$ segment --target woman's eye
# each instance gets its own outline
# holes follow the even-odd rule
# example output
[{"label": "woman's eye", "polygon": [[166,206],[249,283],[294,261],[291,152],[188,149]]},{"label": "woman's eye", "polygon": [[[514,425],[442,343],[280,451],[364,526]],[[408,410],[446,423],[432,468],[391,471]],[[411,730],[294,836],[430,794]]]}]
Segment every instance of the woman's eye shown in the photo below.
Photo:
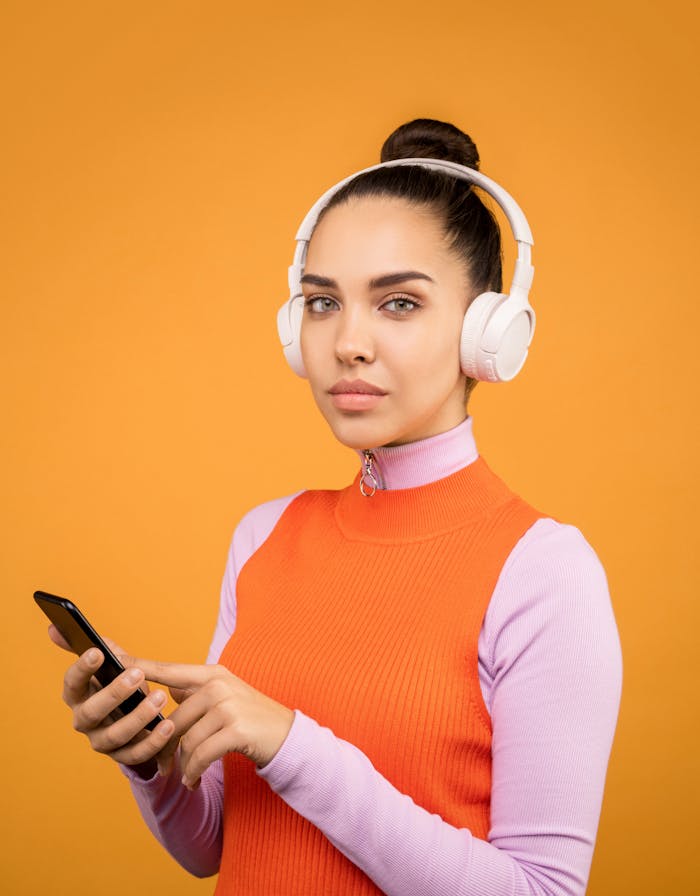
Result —
[{"label": "woman's eye", "polygon": [[384,309],[397,314],[407,314],[420,307],[418,303],[408,298],[400,297],[389,300],[382,306]]},{"label": "woman's eye", "polygon": [[313,297],[306,300],[305,305],[308,310],[313,313],[321,313],[330,311],[337,307],[337,302],[333,299],[329,297]]}]

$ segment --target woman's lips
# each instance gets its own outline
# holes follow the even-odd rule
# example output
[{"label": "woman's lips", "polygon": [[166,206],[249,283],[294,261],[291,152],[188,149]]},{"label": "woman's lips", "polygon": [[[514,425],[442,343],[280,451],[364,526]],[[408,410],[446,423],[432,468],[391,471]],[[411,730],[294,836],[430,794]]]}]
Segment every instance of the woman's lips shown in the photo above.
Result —
[{"label": "woman's lips", "polygon": [[366,410],[376,407],[387,393],[378,387],[359,379],[350,381],[343,379],[336,383],[329,391],[334,406],[341,410],[359,411]]},{"label": "woman's lips", "polygon": [[367,410],[376,407],[386,395],[380,394],[344,392],[339,393],[331,393],[331,399],[335,407],[341,410]]}]

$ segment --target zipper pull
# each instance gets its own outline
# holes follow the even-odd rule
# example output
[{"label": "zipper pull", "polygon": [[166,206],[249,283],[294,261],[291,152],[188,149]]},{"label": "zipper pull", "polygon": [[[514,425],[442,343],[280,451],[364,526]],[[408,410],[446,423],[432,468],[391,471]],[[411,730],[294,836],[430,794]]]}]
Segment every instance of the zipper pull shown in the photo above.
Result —
[{"label": "zipper pull", "polygon": [[[364,457],[363,462],[364,469],[359,484],[361,494],[365,497],[370,497],[374,495],[379,485],[379,483],[372,470],[375,458],[371,450],[364,448],[363,453]],[[365,484],[367,480],[370,487],[366,489]]]}]

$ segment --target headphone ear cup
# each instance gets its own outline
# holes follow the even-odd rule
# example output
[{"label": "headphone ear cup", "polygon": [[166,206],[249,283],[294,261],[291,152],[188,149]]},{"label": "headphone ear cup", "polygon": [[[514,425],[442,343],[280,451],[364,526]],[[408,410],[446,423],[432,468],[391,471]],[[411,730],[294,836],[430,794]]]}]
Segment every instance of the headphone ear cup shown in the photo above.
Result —
[{"label": "headphone ear cup", "polygon": [[522,368],[528,355],[528,348],[534,328],[534,314],[521,307],[517,308],[511,298],[506,304],[509,314],[500,321],[499,344],[496,356],[495,365],[499,377],[499,381],[504,382],[512,380]]},{"label": "headphone ear cup", "polygon": [[492,292],[480,293],[473,299],[466,312],[463,323],[460,344],[460,361],[462,371],[471,378],[483,381],[499,382],[499,378],[495,366],[491,360],[483,357],[482,340],[485,329],[494,312],[508,296]]},{"label": "headphone ear cup", "polygon": [[279,310],[277,316],[277,325],[278,333],[285,357],[295,374],[303,378],[307,377],[302,357],[300,343],[301,323],[303,315],[304,301],[303,296],[297,296],[289,299]]},{"label": "headphone ear cup", "polygon": [[463,373],[478,380],[493,382],[505,382],[514,378],[523,366],[528,353],[528,347],[534,331],[534,313],[529,306],[524,307],[506,294],[482,293],[473,300],[466,312],[463,325],[460,346],[460,359]]}]

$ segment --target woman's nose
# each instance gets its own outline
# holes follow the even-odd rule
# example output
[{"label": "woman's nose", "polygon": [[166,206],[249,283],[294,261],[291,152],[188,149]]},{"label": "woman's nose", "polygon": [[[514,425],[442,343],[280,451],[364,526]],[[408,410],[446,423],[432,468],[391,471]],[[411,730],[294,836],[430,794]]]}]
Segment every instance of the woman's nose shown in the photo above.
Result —
[{"label": "woman's nose", "polygon": [[336,337],[336,355],[344,364],[369,363],[375,359],[375,349],[371,323],[366,314],[359,310],[345,310],[337,316],[338,326]]}]

